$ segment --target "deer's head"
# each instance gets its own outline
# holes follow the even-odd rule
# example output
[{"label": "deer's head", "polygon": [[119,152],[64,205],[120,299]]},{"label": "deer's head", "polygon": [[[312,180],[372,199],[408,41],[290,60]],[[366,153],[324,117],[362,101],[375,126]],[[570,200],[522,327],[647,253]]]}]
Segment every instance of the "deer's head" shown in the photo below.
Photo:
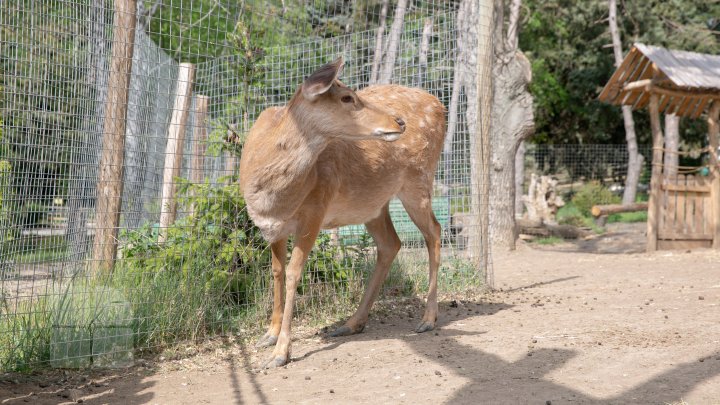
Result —
[{"label": "deer's head", "polygon": [[372,105],[365,102],[351,89],[338,80],[343,67],[343,59],[339,58],[334,61],[323,66],[309,76],[303,83],[290,104],[290,112],[304,130],[329,138],[338,138],[352,140],[377,139],[387,141],[396,141],[405,130],[405,122],[399,117],[393,115],[378,105]]}]

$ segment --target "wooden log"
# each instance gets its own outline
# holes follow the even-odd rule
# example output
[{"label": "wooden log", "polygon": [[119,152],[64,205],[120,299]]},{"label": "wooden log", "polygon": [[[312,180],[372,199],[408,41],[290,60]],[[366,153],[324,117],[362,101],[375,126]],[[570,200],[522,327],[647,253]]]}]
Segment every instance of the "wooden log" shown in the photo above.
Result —
[{"label": "wooden log", "polygon": [[103,271],[111,271],[117,254],[117,245],[123,187],[124,150],[127,118],[127,110],[134,46],[136,19],[136,0],[116,0],[114,4],[114,19],[112,53],[103,131],[103,147],[99,165],[99,177],[97,185],[97,196],[95,222],[95,236],[93,244],[93,271],[97,274]]},{"label": "wooden log", "polygon": [[570,225],[558,225],[542,223],[541,221],[537,221],[524,219],[519,219],[516,221],[517,233],[521,234],[545,237],[553,236],[565,239],[576,239],[588,237],[594,233],[586,229],[580,228]]},{"label": "wooden log", "polygon": [[175,222],[177,205],[175,199],[176,185],[174,179],[179,176],[182,163],[185,129],[190,108],[192,85],[194,78],[194,65],[189,63],[181,63],[179,67],[176,96],[169,128],[166,148],[160,218],[159,243],[163,243],[167,238],[168,228]]},{"label": "wooden log", "polygon": [[591,214],[595,217],[620,213],[626,212],[645,211],[648,209],[648,202],[641,202],[637,203],[629,204],[625,205],[619,204],[600,205],[596,205],[591,208]]}]

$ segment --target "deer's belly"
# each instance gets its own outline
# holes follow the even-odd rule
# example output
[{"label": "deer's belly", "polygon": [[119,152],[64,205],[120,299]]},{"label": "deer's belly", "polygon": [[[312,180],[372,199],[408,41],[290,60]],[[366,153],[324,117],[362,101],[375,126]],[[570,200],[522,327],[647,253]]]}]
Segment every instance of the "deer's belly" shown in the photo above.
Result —
[{"label": "deer's belly", "polygon": [[386,202],[376,204],[371,204],[360,206],[356,205],[352,206],[343,205],[331,206],[326,215],[323,222],[323,229],[329,229],[341,226],[357,224],[363,224],[378,217]]}]

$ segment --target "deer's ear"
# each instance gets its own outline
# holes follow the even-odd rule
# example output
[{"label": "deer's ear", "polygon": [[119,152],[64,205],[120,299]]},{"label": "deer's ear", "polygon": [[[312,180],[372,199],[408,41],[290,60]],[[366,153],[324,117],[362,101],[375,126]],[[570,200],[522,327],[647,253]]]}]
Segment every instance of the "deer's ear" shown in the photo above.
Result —
[{"label": "deer's ear", "polygon": [[329,90],[334,82],[341,73],[344,65],[343,57],[339,57],[334,61],[323,66],[310,75],[302,84],[302,93],[305,98],[311,101],[315,99]]}]

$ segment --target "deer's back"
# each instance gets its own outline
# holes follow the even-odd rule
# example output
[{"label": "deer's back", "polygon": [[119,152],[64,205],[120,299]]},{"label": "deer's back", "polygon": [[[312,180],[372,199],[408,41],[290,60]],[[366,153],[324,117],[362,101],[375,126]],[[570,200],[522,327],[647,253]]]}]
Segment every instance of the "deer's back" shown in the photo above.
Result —
[{"label": "deer's back", "polygon": [[325,228],[355,223],[364,223],[378,215],[382,207],[404,187],[416,187],[431,190],[445,135],[445,109],[436,97],[422,90],[393,85],[370,86],[358,92],[362,101],[386,108],[389,113],[401,118],[406,122],[406,130],[397,141],[367,140],[354,142],[344,141],[333,141],[318,158],[319,187],[331,187],[337,189],[326,216]]}]

